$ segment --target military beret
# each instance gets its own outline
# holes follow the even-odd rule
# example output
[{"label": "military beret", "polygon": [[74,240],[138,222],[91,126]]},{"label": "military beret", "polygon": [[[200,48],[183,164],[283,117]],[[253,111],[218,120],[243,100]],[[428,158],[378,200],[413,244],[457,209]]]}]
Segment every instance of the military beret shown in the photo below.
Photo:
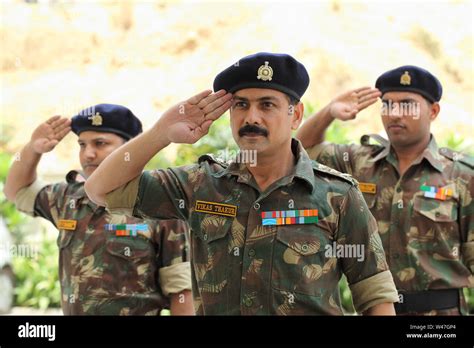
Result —
[{"label": "military beret", "polygon": [[300,100],[309,85],[309,76],[304,66],[290,55],[261,52],[243,58],[217,75],[213,85],[215,91],[222,89],[232,93],[245,88],[262,88],[278,90]]},{"label": "military beret", "polygon": [[142,125],[139,119],[127,108],[121,105],[109,104],[99,104],[83,110],[76,115],[72,117],[71,127],[73,132],[78,135],[84,131],[108,132],[116,134],[128,140],[134,137],[142,132]]},{"label": "military beret", "polygon": [[390,91],[404,91],[417,93],[423,96],[431,102],[436,102],[440,100],[442,95],[442,87],[440,81],[428,71],[422,68],[416,66],[406,65],[386,72],[379,77],[376,82],[375,87],[379,89],[383,94]]}]

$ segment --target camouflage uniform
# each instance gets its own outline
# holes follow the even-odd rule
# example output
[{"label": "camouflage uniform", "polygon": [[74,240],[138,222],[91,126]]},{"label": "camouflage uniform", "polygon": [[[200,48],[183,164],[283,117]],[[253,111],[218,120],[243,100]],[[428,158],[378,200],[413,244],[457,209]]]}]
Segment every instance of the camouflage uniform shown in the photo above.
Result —
[{"label": "camouflage uniform", "polygon": [[[107,195],[106,204],[111,211],[132,214],[138,217],[186,219],[190,222],[193,290],[198,314],[213,315],[217,314],[246,315],[342,314],[338,286],[338,282],[344,272],[349,282],[357,311],[364,311],[375,304],[397,301],[397,295],[385,258],[375,221],[370,213],[354,180],[347,176],[310,160],[298,141],[292,140],[292,150],[298,160],[292,173],[274,183],[262,193],[245,164],[219,162],[209,155],[201,156],[197,165],[147,172]],[[317,223],[274,226],[263,226],[261,212],[289,210],[290,209],[318,209]],[[361,245],[365,246],[363,263],[352,257],[338,258],[326,252],[335,242],[340,246]]]},{"label": "camouflage uniform", "polygon": [[[366,135],[361,138],[361,144],[340,145],[323,143],[307,149],[311,158],[342,172],[350,174],[359,181],[360,187],[369,208],[376,219],[389,266],[392,273],[398,290],[402,292],[413,292],[436,289],[460,289],[460,308],[463,313],[467,310],[461,288],[474,286],[474,205],[472,199],[474,188],[473,172],[474,164],[473,158],[456,153],[446,148],[439,149],[433,136],[424,152],[400,178],[398,171],[398,160],[390,145],[389,141],[377,135]],[[448,195],[439,198],[427,197],[423,187],[431,187],[438,191],[442,189],[450,190]],[[420,314],[459,314],[459,309],[435,310]],[[375,139],[379,144],[371,144],[370,139]]]},{"label": "camouflage uniform", "polygon": [[[77,172],[71,171],[66,178],[67,182],[43,186],[37,182],[19,192],[16,201],[18,209],[33,216],[40,216],[52,222],[59,230],[57,242],[59,249],[59,272],[62,295],[62,307],[65,315],[158,315],[163,308],[169,305],[168,294],[180,292],[191,287],[187,235],[188,228],[184,221],[168,221],[144,220],[118,215],[110,214],[102,207],[96,205],[87,198],[84,189],[84,182],[75,181]],[[104,224],[147,224],[147,229],[138,232],[137,236],[117,236],[113,230],[105,230]]]}]

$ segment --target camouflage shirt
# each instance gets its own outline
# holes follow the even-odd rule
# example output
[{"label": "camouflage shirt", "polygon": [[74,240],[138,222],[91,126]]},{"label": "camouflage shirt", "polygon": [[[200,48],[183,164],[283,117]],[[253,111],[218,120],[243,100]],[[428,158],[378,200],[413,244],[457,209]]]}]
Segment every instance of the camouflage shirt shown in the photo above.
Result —
[{"label": "camouflage shirt", "polygon": [[[474,161],[472,157],[456,153],[446,148],[439,149],[433,136],[427,148],[405,173],[400,177],[398,170],[398,160],[388,140],[376,135],[367,135],[362,137],[360,145],[321,144],[307,150],[310,157],[337,170],[353,175],[358,181],[368,206],[376,219],[389,266],[393,274],[397,289],[405,291],[418,291],[434,289],[474,287],[474,205],[472,197],[474,192]],[[372,145],[369,141],[372,137],[379,143]]]},{"label": "camouflage shirt", "polygon": [[[291,147],[298,161],[291,174],[278,180],[262,193],[246,166],[235,162],[223,163],[208,155],[202,156],[197,165],[147,172],[107,195],[106,204],[111,211],[127,212],[139,217],[186,219],[190,222],[193,290],[198,314],[212,315],[225,314],[237,315],[270,314],[342,314],[338,286],[342,273],[346,275],[352,290],[355,308],[362,312],[375,304],[397,301],[397,295],[386,261],[374,218],[370,213],[354,180],[345,175],[310,160],[306,152],[298,141],[293,140]],[[263,225],[262,213],[287,211],[302,212],[317,210],[318,220],[303,224]],[[345,247],[362,249],[361,258],[339,253]]]},{"label": "camouflage shirt", "polygon": [[[87,198],[83,187],[85,182],[77,182],[75,179],[77,172],[68,173],[67,182],[24,189],[17,194],[17,208],[33,216],[40,216],[52,222],[59,230],[57,242],[59,249],[59,272],[62,295],[62,307],[65,315],[91,314],[96,315],[157,315],[169,302],[167,295],[191,288],[187,233],[189,229],[184,221],[175,220],[163,221],[138,219],[121,215],[110,214],[102,207],[96,205]],[[143,228],[135,233],[129,232],[140,224]]]}]

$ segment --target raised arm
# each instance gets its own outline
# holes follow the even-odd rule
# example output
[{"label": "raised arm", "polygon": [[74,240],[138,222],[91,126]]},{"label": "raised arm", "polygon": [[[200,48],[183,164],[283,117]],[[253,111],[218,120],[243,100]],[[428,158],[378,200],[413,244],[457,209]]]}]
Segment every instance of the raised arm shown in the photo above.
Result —
[{"label": "raised arm", "polygon": [[21,189],[33,183],[37,177],[36,169],[43,153],[51,152],[55,147],[66,135],[70,130],[70,119],[64,118],[60,116],[54,116],[45,122],[39,125],[33,132],[30,140],[23,148],[13,163],[9,171],[4,188],[4,192],[7,199],[14,202],[17,194]]},{"label": "raised arm", "polygon": [[232,95],[223,90],[213,93],[208,89],[181,103],[177,104],[165,112],[152,128],[128,142],[116,150],[105,159],[88,179],[85,184],[85,191],[91,200],[100,205],[105,205],[105,197],[108,193],[132,180],[141,174],[145,166],[153,156],[171,143],[194,143],[207,134],[212,123],[228,110],[231,104]]},{"label": "raised arm", "polygon": [[379,90],[371,87],[361,87],[342,94],[333,100],[327,105],[315,114],[305,121],[303,125],[299,129],[296,136],[301,142],[304,148],[309,148],[314,146],[323,142],[325,137],[325,132],[335,118],[344,121],[354,119],[357,113],[376,102],[378,98],[381,94]]}]

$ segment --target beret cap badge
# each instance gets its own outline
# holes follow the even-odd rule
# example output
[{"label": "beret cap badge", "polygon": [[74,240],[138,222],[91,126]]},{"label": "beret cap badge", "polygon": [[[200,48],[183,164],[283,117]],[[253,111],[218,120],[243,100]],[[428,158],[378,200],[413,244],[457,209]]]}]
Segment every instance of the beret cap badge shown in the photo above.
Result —
[{"label": "beret cap badge", "polygon": [[267,61],[265,61],[265,65],[261,65],[258,70],[257,80],[258,79],[264,81],[271,81],[272,79],[273,74],[273,70],[268,64],[270,63]]},{"label": "beret cap badge", "polygon": [[405,71],[401,76],[400,80],[400,84],[403,85],[410,85],[411,83],[411,77],[408,72],[409,71]]},{"label": "beret cap badge", "polygon": [[91,122],[93,126],[101,126],[103,121],[102,117],[97,111],[96,114],[87,118],[93,122]]}]

